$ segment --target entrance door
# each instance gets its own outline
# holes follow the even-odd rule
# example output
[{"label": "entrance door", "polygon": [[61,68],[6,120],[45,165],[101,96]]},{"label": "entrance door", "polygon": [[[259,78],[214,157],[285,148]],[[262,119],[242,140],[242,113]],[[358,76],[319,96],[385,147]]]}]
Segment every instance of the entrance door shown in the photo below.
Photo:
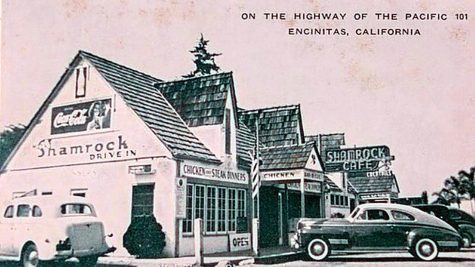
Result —
[{"label": "entrance door", "polygon": [[132,218],[143,215],[152,215],[154,210],[154,184],[140,184],[133,186],[132,194],[132,210],[131,212]]},{"label": "entrance door", "polygon": [[279,225],[279,245],[283,245],[284,236],[283,221],[283,215],[284,217],[283,210],[283,199],[282,194],[280,191],[278,194],[278,204],[279,214],[278,212],[279,218],[278,217]]}]

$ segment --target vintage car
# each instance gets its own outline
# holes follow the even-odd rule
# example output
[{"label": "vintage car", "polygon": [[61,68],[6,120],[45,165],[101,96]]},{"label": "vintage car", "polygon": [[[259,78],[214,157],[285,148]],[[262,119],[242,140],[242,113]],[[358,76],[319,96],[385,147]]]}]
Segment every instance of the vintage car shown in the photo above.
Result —
[{"label": "vintage car", "polygon": [[463,243],[463,247],[471,247],[471,246],[475,239],[475,218],[469,214],[459,209],[454,207],[436,204],[428,204],[424,205],[415,205],[415,207],[439,218],[446,222],[455,228],[459,233],[462,237]]},{"label": "vintage car", "polygon": [[3,214],[0,218],[0,259],[20,261],[22,266],[38,266],[47,261],[55,261],[66,260],[73,257],[78,258],[82,266],[94,266],[99,256],[115,250],[107,245],[105,238],[103,224],[96,216],[94,207],[82,197],[71,197],[66,200],[59,200],[51,196],[29,196],[13,199],[4,209]]},{"label": "vintage car", "polygon": [[421,260],[429,261],[435,259],[440,251],[458,251],[462,243],[461,237],[455,229],[444,221],[413,207],[403,205],[383,203],[364,204],[357,207],[346,219],[302,219],[298,221],[296,234],[291,241],[293,247],[305,251],[311,259],[319,261],[326,259],[333,252],[354,253],[377,252],[393,252],[408,251],[415,257]]}]

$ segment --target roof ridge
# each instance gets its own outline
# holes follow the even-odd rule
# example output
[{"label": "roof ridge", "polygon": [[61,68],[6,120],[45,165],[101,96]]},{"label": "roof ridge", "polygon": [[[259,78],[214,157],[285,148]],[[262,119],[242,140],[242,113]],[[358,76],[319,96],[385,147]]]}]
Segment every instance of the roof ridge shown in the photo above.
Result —
[{"label": "roof ridge", "polygon": [[162,79],[156,77],[138,70],[134,69],[123,64],[118,63],[92,53],[84,50],[79,50],[78,54],[80,55],[84,55],[87,57],[93,57],[100,60],[105,61],[110,64],[112,64],[126,69],[132,72],[140,74],[156,80],[163,81]]},{"label": "roof ridge", "polygon": [[296,108],[300,109],[300,104],[288,104],[290,105],[286,105],[269,107],[254,109],[247,110],[242,108],[240,109],[243,109],[238,112],[245,113],[252,113],[261,111],[266,112],[270,112],[274,111],[283,110],[287,109]]},{"label": "roof ridge", "polygon": [[158,84],[163,84],[175,82],[183,82],[192,80],[197,79],[204,78],[208,78],[214,76],[218,76],[222,75],[223,76],[228,75],[232,75],[233,72],[231,71],[227,72],[222,72],[210,74],[205,75],[201,76],[187,77],[186,79],[185,77],[177,78],[175,80],[165,81],[161,83]]}]

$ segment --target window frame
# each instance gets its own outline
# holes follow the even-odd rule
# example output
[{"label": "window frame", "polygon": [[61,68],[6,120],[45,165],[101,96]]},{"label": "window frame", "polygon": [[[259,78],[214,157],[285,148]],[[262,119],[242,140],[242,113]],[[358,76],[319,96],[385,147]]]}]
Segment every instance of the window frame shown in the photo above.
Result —
[{"label": "window frame", "polygon": [[[9,219],[13,218],[15,214],[15,210],[14,205],[10,205],[8,206],[7,206],[4,212],[3,217]],[[9,216],[7,216],[7,212],[8,212],[11,211],[11,215]]]}]

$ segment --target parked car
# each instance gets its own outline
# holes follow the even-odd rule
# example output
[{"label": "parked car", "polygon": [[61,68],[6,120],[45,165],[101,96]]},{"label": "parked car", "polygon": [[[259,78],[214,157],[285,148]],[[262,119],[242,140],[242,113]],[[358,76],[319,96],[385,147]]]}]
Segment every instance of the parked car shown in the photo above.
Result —
[{"label": "parked car", "polygon": [[79,258],[81,266],[94,266],[98,257],[114,250],[107,245],[102,222],[97,218],[93,205],[84,201],[83,197],[71,197],[66,200],[59,200],[51,196],[31,196],[13,199],[5,208],[3,214],[0,218],[0,259],[20,261],[23,266],[37,266],[45,261],[64,260],[73,257]]},{"label": "parked car", "polygon": [[297,224],[297,231],[291,242],[293,247],[304,251],[314,260],[320,261],[325,259],[333,252],[355,253],[370,252],[393,252],[408,251],[415,257],[421,260],[428,261],[435,259],[440,251],[458,251],[462,243],[461,237],[455,229],[445,222],[416,208],[404,205],[383,203],[364,204],[357,207],[346,219],[301,219]]},{"label": "parked car", "polygon": [[449,224],[457,230],[462,237],[463,243],[463,247],[470,247],[475,239],[475,218],[469,214],[461,210],[454,207],[436,204],[428,204],[426,205],[415,205],[413,206],[435,216],[443,220]]}]

